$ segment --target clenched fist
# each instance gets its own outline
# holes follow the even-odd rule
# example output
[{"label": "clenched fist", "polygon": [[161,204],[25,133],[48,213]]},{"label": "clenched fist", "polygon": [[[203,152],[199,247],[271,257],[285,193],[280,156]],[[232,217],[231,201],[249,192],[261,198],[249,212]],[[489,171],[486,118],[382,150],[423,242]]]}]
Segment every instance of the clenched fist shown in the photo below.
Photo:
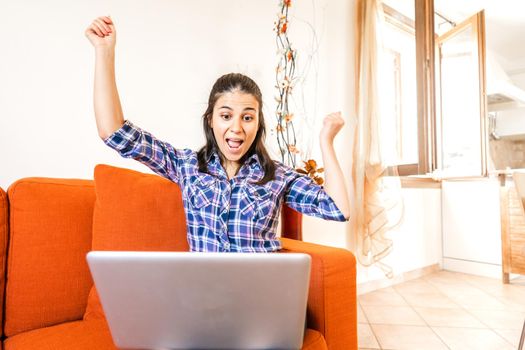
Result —
[{"label": "clenched fist", "polygon": [[116,41],[116,33],[114,24],[111,18],[107,16],[102,16],[95,19],[89,26],[86,30],[85,33],[86,36],[95,48],[114,48]]},{"label": "clenched fist", "polygon": [[342,117],[340,112],[334,112],[336,113],[331,113],[326,116],[323,121],[323,126],[320,135],[320,141],[327,141],[331,143],[337,134],[342,128],[344,125],[344,121]]}]

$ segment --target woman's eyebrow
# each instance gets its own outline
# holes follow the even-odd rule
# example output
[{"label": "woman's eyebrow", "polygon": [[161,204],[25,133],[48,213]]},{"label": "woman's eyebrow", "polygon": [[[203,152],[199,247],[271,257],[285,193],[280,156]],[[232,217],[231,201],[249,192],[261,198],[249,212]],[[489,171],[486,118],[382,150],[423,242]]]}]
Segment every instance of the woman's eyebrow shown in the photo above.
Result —
[{"label": "woman's eyebrow", "polygon": [[[252,107],[247,107],[242,110],[244,111],[252,111],[256,112],[257,111],[256,108]],[[233,108],[232,108],[228,106],[222,106],[218,108],[221,109],[227,109],[231,111],[233,111]]]}]

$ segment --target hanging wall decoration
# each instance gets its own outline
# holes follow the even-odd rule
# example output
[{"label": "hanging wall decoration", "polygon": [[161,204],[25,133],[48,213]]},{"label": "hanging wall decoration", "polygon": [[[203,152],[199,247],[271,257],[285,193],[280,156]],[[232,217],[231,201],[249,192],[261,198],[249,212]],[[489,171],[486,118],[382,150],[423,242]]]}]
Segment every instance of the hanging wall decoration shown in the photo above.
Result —
[{"label": "hanging wall decoration", "polygon": [[275,129],[282,162],[294,168],[296,165],[296,156],[299,152],[296,145],[296,137],[293,122],[294,115],[289,108],[289,102],[296,79],[295,75],[296,61],[296,51],[292,47],[288,37],[289,22],[288,19],[288,12],[291,5],[291,0],[280,0],[280,10],[274,29],[276,36],[278,59],[278,64],[276,70],[276,87],[278,91],[276,98],[277,104],[276,111],[277,125]]}]

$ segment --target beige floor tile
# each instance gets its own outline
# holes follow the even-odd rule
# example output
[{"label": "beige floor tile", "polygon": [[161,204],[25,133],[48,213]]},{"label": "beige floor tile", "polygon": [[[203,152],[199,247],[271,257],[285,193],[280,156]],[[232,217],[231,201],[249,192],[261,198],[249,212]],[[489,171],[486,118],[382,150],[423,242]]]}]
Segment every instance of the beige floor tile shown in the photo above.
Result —
[{"label": "beige floor tile", "polygon": [[409,293],[405,294],[402,294],[408,304],[414,307],[425,307],[429,306],[441,308],[459,308],[458,304],[455,303],[449,298],[440,293],[420,293],[414,294]]},{"label": "beige floor tile", "polygon": [[357,309],[358,316],[357,314],[358,322],[359,323],[369,323],[367,318],[366,317],[365,313],[364,313],[362,308],[358,302]]},{"label": "beige floor tile", "polygon": [[509,285],[501,285],[502,289],[499,294],[493,293],[492,294],[494,295],[503,297],[508,298],[506,297],[513,298],[521,298],[521,299],[525,298],[525,286]]},{"label": "beige floor tile", "polygon": [[414,311],[412,307],[406,306],[390,306],[364,305],[363,309],[370,324],[380,324],[403,325],[419,325],[426,326],[424,320]]},{"label": "beige floor tile", "polygon": [[521,298],[511,297],[496,297],[501,303],[505,305],[506,309],[513,311],[516,311],[525,312],[525,296]]},{"label": "beige floor tile", "polygon": [[508,329],[510,330],[517,329],[521,330],[525,319],[525,313],[517,311],[503,310],[477,309],[468,309],[467,311],[483,323],[489,327],[495,329]]},{"label": "beige floor tile", "polygon": [[427,294],[438,293],[439,291],[430,283],[426,281],[421,279],[405,282],[392,287],[399,293],[403,295],[404,294],[416,294],[420,293]]},{"label": "beige floor tile", "polygon": [[407,304],[401,295],[395,291],[391,286],[387,288],[381,289],[368,293],[358,296],[358,300],[361,306],[368,305],[379,305],[402,306],[408,306]]},{"label": "beige floor tile", "polygon": [[463,275],[458,273],[443,270],[423,277],[426,281],[432,284],[437,285],[468,285],[468,283],[465,279]]},{"label": "beige floor tile", "polygon": [[390,349],[394,350],[398,349],[407,350],[436,350],[447,349],[446,346],[432,330],[431,328],[424,326],[385,325],[371,325],[373,331],[377,337],[380,345],[384,349]]},{"label": "beige floor tile", "polygon": [[499,279],[481,276],[471,275],[467,274],[463,274],[464,279],[470,283],[479,287],[483,289],[485,288],[489,288],[495,286],[502,285],[502,279]]},{"label": "beige floor tile", "polygon": [[459,308],[445,308],[423,307],[416,307],[415,310],[424,320],[429,326],[454,327],[477,328],[486,328],[486,326],[473,316],[463,309]]},{"label": "beige floor tile", "polygon": [[521,330],[507,330],[495,329],[494,331],[497,333],[511,344],[516,348],[518,348],[521,334]]},{"label": "beige floor tile", "polygon": [[436,288],[439,292],[449,297],[459,295],[491,295],[478,287],[473,285],[466,285],[437,285]]},{"label": "beige floor tile", "polygon": [[507,350],[511,350],[514,348],[508,342],[492,330],[488,329],[460,328],[433,327],[434,330],[447,345],[452,350]]},{"label": "beige floor tile", "polygon": [[491,294],[498,295],[500,291],[504,293],[509,290],[514,290],[518,291],[525,292],[525,276],[520,276],[511,280],[510,284],[504,284],[501,278],[492,278],[477,276],[473,275],[463,274],[466,281],[475,286]]},{"label": "beige floor tile", "polygon": [[487,309],[500,310],[504,310],[508,309],[507,305],[506,305],[497,298],[489,295],[479,290],[476,294],[471,293],[448,295],[448,296],[452,301],[461,306],[468,309],[470,308]]},{"label": "beige floor tile", "polygon": [[372,330],[369,324],[358,324],[358,348],[380,349],[380,347]]},{"label": "beige floor tile", "polygon": [[[479,350],[488,349],[493,350],[516,349],[525,317],[525,275],[512,280],[511,284],[502,284],[500,279],[494,279],[446,271],[441,271],[417,279],[358,296],[359,342],[359,349],[398,349],[408,350],[413,349],[474,349]],[[422,321],[432,326],[406,325]]]},{"label": "beige floor tile", "polygon": [[521,300],[525,299],[525,286],[512,285],[506,284],[499,284],[501,285],[487,287],[483,289],[489,294],[496,297],[511,298],[521,299]]},{"label": "beige floor tile", "polygon": [[521,276],[512,279],[510,284],[503,284],[502,279],[500,278],[491,278],[485,277],[466,274],[461,274],[464,279],[470,284],[487,293],[493,296],[511,296],[520,297],[525,298],[525,276]]},{"label": "beige floor tile", "polygon": [[510,284],[504,284],[500,282],[499,284],[481,287],[478,287],[487,293],[493,296],[498,297],[525,297],[525,286],[518,286]]}]

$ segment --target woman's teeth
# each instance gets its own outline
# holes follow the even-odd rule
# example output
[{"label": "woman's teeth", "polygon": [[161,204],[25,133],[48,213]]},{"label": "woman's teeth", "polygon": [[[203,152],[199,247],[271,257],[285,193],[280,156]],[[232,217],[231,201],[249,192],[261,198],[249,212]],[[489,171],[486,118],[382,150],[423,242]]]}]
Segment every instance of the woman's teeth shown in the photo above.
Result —
[{"label": "woman's teeth", "polygon": [[230,148],[239,148],[243,142],[242,140],[235,140],[227,139],[226,141]]}]

